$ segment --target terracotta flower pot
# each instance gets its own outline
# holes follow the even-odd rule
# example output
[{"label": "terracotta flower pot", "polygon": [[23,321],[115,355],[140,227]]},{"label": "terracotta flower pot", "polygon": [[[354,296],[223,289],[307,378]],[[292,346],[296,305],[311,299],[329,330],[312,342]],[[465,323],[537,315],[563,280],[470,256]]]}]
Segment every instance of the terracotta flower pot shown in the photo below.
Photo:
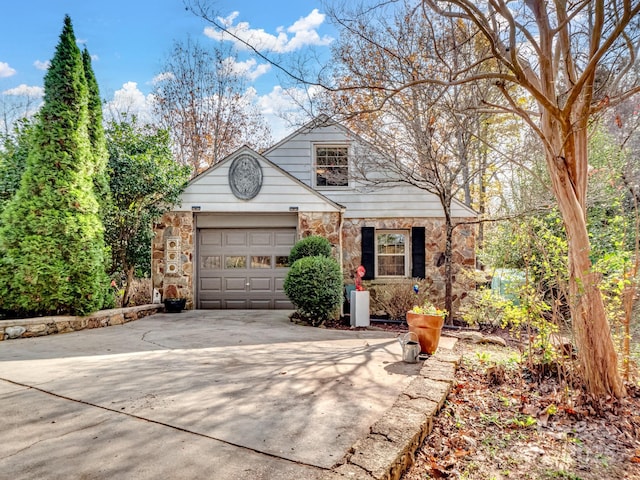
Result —
[{"label": "terracotta flower pot", "polygon": [[418,340],[421,348],[421,353],[434,354],[437,350],[442,329],[444,322],[444,315],[433,315],[419,314],[411,312],[407,312],[406,319],[409,326],[409,331],[414,333],[418,336]]}]

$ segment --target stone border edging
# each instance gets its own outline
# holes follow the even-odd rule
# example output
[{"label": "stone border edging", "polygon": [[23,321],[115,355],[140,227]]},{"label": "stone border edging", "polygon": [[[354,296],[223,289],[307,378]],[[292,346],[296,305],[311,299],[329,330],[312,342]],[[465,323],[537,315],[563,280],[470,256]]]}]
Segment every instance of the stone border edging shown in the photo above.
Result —
[{"label": "stone border edging", "polygon": [[164,304],[150,304],[131,307],[102,310],[86,316],[55,316],[0,320],[0,341],[19,338],[28,338],[53,334],[70,332],[93,328],[99,328],[114,325],[120,325],[147,316],[152,315],[164,310]]},{"label": "stone border edging", "polygon": [[419,374],[404,390],[393,405],[370,429],[370,433],[357,441],[352,447],[344,462],[323,476],[323,480],[338,480],[347,478],[354,480],[398,480],[413,463],[415,453],[433,429],[433,419],[443,405],[455,379],[455,373],[463,355],[446,352],[438,352],[425,361]]}]

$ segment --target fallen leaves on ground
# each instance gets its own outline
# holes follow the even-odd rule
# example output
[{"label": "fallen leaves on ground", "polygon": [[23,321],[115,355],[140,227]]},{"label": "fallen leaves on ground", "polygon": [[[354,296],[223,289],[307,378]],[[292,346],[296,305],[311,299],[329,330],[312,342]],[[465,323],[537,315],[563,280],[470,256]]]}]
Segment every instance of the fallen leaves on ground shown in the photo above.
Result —
[{"label": "fallen leaves on ground", "polygon": [[404,474],[403,480],[449,479],[483,480],[526,479],[537,480],[565,479],[569,480],[640,479],[640,395],[637,388],[631,386],[629,397],[621,400],[603,398],[596,402],[587,402],[582,394],[563,386],[554,375],[538,378],[515,361],[514,351],[507,348],[471,345],[459,341],[457,347],[462,351],[464,360],[456,375],[456,380],[444,406],[434,421],[434,429],[416,455],[414,466]]}]

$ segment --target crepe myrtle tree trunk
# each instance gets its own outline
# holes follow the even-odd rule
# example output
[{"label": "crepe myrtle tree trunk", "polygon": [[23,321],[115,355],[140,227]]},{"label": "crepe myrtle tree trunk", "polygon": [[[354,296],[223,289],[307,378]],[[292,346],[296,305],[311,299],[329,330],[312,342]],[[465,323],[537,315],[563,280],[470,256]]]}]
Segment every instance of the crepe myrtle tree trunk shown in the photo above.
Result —
[{"label": "crepe myrtle tree trunk", "polygon": [[[586,220],[586,188],[587,182],[585,170],[575,167],[587,159],[587,125],[576,125],[569,122],[562,122],[569,127],[554,125],[554,119],[543,118],[542,125],[553,148],[547,151],[546,158],[553,188],[567,233],[568,243],[568,260],[569,272],[570,310],[579,359],[586,388],[593,395],[612,395],[619,397],[626,395],[625,388],[618,370],[617,356],[599,287],[600,277],[593,269],[590,257],[590,244]],[[553,149],[562,155],[552,155]],[[554,132],[562,132],[561,137]]]}]

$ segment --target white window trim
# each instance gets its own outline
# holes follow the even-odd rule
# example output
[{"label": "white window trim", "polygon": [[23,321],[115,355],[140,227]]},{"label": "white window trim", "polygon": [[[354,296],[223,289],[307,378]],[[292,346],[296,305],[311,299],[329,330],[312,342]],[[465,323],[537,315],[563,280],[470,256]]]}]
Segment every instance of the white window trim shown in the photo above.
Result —
[{"label": "white window trim", "polygon": [[[349,143],[338,143],[333,142],[329,143],[312,143],[312,183],[316,189],[321,190],[344,189],[348,189],[351,185],[351,179],[350,181],[352,167],[351,163],[351,147]],[[316,171],[317,167],[317,148],[347,148],[347,185],[343,185],[339,186],[335,185],[328,185],[326,186],[317,184],[317,175]]]},{"label": "white window trim", "polygon": [[[410,251],[410,230],[406,229],[375,229],[375,243],[374,247],[375,257],[375,278],[399,279],[400,278],[409,278],[411,252]],[[383,275],[379,273],[379,266],[378,237],[383,234],[403,234],[405,238],[404,267],[404,275]]]}]

